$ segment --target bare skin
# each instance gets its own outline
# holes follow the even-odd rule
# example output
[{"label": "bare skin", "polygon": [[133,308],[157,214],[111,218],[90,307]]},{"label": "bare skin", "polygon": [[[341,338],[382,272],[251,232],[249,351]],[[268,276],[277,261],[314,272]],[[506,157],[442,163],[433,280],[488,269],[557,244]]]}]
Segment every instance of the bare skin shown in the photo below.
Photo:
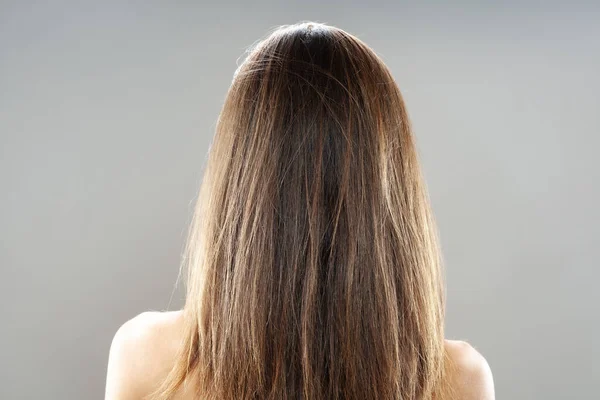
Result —
[{"label": "bare skin", "polygon": [[[181,310],[171,312],[145,312],[128,321],[120,327],[114,337],[111,345],[108,365],[105,400],[139,400],[151,393],[166,376],[174,363],[183,322]],[[446,349],[453,368],[448,373],[448,382],[455,399],[466,400],[495,400],[493,378],[489,365],[483,356],[469,344],[462,341],[446,340]],[[193,399],[191,391],[182,390],[175,397],[182,400]],[[448,397],[442,396],[442,400]]]}]

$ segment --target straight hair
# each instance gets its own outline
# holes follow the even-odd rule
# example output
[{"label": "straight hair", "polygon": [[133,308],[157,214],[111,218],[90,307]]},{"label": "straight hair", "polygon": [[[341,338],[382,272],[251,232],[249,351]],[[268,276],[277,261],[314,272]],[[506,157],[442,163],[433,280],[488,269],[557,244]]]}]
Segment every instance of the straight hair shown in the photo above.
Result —
[{"label": "straight hair", "polygon": [[218,119],[189,232],[182,265],[188,271],[182,347],[172,371],[154,395],[159,399],[171,398],[182,386],[191,387],[200,398],[213,400],[234,399],[433,399],[444,381],[444,288],[437,234],[406,108],[398,86],[381,58],[360,39],[338,28],[313,21],[279,26],[250,48],[237,69]]}]

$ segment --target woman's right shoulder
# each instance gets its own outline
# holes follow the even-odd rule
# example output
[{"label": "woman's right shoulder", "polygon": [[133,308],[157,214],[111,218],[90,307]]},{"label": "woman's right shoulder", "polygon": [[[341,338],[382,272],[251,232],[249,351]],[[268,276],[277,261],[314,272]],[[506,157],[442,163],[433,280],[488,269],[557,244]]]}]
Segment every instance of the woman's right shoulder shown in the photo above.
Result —
[{"label": "woman's right shoulder", "polygon": [[458,340],[446,340],[445,345],[446,361],[445,368],[446,382],[443,399],[447,398],[465,400],[495,400],[493,377],[489,364],[482,354],[467,342]]},{"label": "woman's right shoulder", "polygon": [[125,400],[142,398],[157,388],[157,384],[165,378],[174,364],[181,341],[181,333],[183,329],[183,311],[170,311],[168,312],[144,312],[132,318],[121,325],[114,335],[110,348],[108,361],[105,399]]}]

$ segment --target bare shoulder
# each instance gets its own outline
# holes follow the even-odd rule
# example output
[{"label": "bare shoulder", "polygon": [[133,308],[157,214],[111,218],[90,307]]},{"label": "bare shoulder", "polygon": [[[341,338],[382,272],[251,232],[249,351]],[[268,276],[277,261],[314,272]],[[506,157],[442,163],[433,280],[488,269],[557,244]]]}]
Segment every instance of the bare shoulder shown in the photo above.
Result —
[{"label": "bare shoulder", "polygon": [[153,391],[169,372],[174,362],[180,343],[183,321],[183,311],[172,311],[170,312],[145,312],[138,315],[123,324],[117,331],[112,341],[109,354],[106,385],[105,400],[140,399]]},{"label": "bare shoulder", "polygon": [[468,342],[453,340],[446,340],[445,345],[447,365],[446,370],[447,381],[453,394],[453,398],[464,400],[495,400],[493,377],[490,367],[486,359],[472,346]]}]

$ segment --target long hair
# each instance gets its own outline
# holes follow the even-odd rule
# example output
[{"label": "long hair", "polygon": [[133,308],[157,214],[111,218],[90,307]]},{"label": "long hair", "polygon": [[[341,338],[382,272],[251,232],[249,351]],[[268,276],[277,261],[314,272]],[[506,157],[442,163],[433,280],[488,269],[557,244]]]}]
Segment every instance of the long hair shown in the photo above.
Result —
[{"label": "long hair", "polygon": [[444,358],[444,295],[437,235],[405,105],[398,87],[381,58],[358,38],[338,28],[312,21],[277,27],[267,38],[255,44],[235,73],[217,123],[189,233],[184,262],[188,272],[184,340],[174,368],[156,393],[158,398],[168,398],[185,384],[203,399],[431,399],[442,381]]}]

